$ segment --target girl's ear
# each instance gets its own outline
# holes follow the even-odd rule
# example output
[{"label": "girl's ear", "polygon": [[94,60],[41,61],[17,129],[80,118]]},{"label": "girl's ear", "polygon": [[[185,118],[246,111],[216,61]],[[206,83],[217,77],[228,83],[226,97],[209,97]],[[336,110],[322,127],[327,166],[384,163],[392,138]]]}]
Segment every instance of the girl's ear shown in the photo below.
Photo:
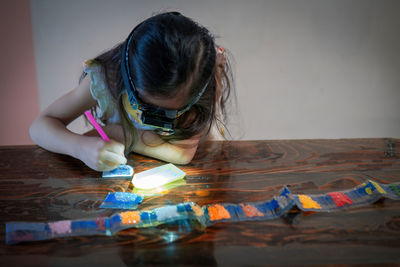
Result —
[{"label": "girl's ear", "polygon": [[218,46],[216,48],[216,64],[217,68],[222,68],[222,70],[224,70],[226,65],[226,55],[224,47]]},{"label": "girl's ear", "polygon": [[216,103],[219,103],[221,99],[223,92],[223,87],[224,87],[223,83],[223,79],[225,74],[225,70],[227,62],[226,57],[225,50],[224,48],[220,46],[216,46],[216,64],[215,71],[216,91]]}]

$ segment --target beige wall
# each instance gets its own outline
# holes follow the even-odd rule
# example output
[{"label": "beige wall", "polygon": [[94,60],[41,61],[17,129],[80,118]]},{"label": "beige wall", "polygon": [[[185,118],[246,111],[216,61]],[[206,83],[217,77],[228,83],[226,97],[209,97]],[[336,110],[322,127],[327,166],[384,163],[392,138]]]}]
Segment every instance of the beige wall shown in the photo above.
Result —
[{"label": "beige wall", "polygon": [[0,0],[0,37],[1,35],[0,48],[1,57],[0,64],[0,145],[32,144],[28,131],[30,124],[37,115],[39,111],[37,83],[35,69],[33,45],[31,24],[29,4],[29,0]]},{"label": "beige wall", "polygon": [[[31,5],[40,104],[41,110],[56,98],[76,86],[81,69],[81,62],[109,48],[126,37],[132,27],[155,12],[166,10],[178,10],[209,28],[218,38],[219,43],[231,50],[235,57],[236,85],[245,139],[345,138],[350,137],[400,137],[400,1],[380,0],[279,0],[275,1],[203,0],[114,1],[86,0],[65,1],[61,0],[32,0]],[[81,129],[76,124],[73,129]]]}]

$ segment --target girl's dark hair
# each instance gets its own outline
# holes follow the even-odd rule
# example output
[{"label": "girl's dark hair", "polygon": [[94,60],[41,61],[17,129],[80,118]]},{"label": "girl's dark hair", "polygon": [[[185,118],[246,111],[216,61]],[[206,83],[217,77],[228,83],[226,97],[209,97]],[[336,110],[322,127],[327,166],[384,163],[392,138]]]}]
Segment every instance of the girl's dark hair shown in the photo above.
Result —
[{"label": "girl's dark hair", "polygon": [[[200,133],[204,134],[208,133],[214,123],[225,126],[227,117],[226,116],[225,105],[230,95],[232,82],[232,75],[229,64],[223,56],[216,53],[214,38],[206,28],[177,12],[169,12],[156,15],[147,19],[137,26],[134,32],[129,50],[130,57],[129,62],[131,69],[131,74],[136,87],[151,95],[159,97],[175,97],[184,90],[189,90],[189,98],[186,102],[199,93],[202,88],[208,83],[207,87],[200,99],[186,112],[179,118],[177,127],[178,131],[173,135],[165,139],[185,139]],[[97,56],[94,60],[101,64],[111,94],[118,107],[126,141],[129,131],[136,131],[123,108],[121,95],[125,91],[120,70],[120,61],[124,41],[112,49]],[[132,142],[124,147],[130,150]],[[81,79],[85,76],[83,72]]]}]

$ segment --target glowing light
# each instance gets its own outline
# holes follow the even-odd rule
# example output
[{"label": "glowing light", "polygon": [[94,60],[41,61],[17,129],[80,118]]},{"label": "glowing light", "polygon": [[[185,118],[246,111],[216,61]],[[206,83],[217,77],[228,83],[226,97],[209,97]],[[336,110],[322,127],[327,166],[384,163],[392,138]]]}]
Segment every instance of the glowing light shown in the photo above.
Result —
[{"label": "glowing light", "polygon": [[135,174],[132,180],[132,184],[137,188],[144,189],[151,189],[161,187],[166,184],[184,178],[185,173],[174,165],[172,164],[167,164],[165,165]]}]

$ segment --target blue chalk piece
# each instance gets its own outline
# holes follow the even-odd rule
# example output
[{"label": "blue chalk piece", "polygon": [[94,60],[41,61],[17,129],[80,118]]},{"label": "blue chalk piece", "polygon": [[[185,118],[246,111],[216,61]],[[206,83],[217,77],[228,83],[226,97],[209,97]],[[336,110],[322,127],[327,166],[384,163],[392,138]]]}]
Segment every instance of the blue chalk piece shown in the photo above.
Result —
[{"label": "blue chalk piece", "polygon": [[143,201],[143,197],[139,195],[133,193],[123,192],[114,192],[116,193],[109,192],[106,198],[100,206],[100,208],[104,208],[123,209],[136,209],[139,204]]},{"label": "blue chalk piece", "polygon": [[111,193],[109,192],[104,201],[105,202],[116,202],[116,198],[114,193]]},{"label": "blue chalk piece", "polygon": [[133,167],[129,166],[131,165],[126,165],[124,164],[117,167],[118,168],[108,171],[104,171],[102,177],[105,178],[132,178],[134,172]]}]

